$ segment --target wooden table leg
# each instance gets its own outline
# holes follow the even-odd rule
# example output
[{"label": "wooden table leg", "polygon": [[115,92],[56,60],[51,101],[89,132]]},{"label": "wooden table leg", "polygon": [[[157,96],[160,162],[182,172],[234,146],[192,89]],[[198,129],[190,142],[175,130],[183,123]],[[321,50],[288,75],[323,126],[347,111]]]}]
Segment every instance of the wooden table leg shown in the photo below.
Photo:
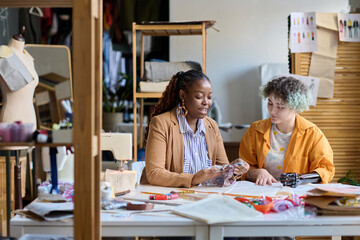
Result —
[{"label": "wooden table leg", "polygon": [[32,186],[33,190],[33,198],[36,199],[37,197],[37,185],[36,180],[37,182],[36,173],[36,162],[35,158],[36,160],[35,154],[37,150],[38,149],[33,149],[32,152],[32,175],[33,181],[32,179],[33,188]]},{"label": "wooden table leg", "polygon": [[21,166],[19,158],[19,150],[16,150],[15,152],[15,156],[14,175],[14,191],[15,205],[15,209],[21,209],[23,208],[22,197],[21,177]]},{"label": "wooden table leg", "polygon": [[10,227],[11,209],[11,176],[10,157],[10,151],[6,151],[6,191],[6,210],[7,222],[6,220],[7,226],[7,236],[11,235],[10,234]]}]

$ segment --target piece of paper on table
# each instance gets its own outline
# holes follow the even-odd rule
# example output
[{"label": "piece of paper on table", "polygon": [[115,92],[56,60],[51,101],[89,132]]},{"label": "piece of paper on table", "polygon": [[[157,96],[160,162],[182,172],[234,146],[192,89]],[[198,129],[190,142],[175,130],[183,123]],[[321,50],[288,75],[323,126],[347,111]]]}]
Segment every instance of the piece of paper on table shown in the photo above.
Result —
[{"label": "piece of paper on table", "polygon": [[[232,186],[227,188],[224,192],[225,193],[240,195],[245,196],[260,196],[258,197],[264,196],[275,197],[277,192],[284,187],[281,183],[273,183],[272,186],[268,185],[263,186],[257,185],[254,183],[247,181],[238,181]],[[307,191],[311,190],[315,187],[305,184],[307,185],[300,185],[295,188],[291,189],[295,192],[294,193],[300,196],[305,195]]]},{"label": "piece of paper on table", "polygon": [[310,12],[306,13],[300,12],[292,12],[290,18],[290,47],[292,53],[301,52],[312,52],[317,51],[317,36],[316,21],[315,12]]},{"label": "piece of paper on table", "polygon": [[73,212],[74,208],[73,202],[58,203],[54,203],[42,202],[33,201],[33,202],[26,206],[24,209],[30,211],[35,214],[43,218],[44,220],[49,221],[54,221],[61,220],[74,217],[73,216]]},{"label": "piece of paper on table", "polygon": [[212,197],[205,199],[192,203],[184,205],[174,208],[172,212],[179,215],[204,222],[208,224],[222,223],[229,222],[234,222],[244,220],[258,220],[263,219],[263,214],[249,207],[244,204],[239,202],[228,196],[218,195],[217,194]]},{"label": "piece of paper on table", "polygon": [[317,189],[324,191],[339,193],[344,194],[351,194],[360,195],[360,187],[356,186],[349,185],[345,184],[338,183],[335,183],[331,184],[308,184],[311,186]]}]

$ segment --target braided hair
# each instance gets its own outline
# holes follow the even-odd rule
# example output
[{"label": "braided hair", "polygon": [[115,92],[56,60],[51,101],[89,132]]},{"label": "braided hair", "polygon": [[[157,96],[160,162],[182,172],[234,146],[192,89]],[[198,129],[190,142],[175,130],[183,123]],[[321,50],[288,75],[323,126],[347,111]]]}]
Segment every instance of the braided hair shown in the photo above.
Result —
[{"label": "braided hair", "polygon": [[180,90],[187,92],[188,88],[189,90],[195,81],[206,79],[210,82],[209,78],[203,73],[199,71],[194,70],[190,70],[185,72],[181,71],[175,74],[170,81],[158,103],[156,104],[153,112],[150,116],[148,120],[148,124],[145,131],[145,136],[144,140],[146,145],[149,129],[149,127],[152,117],[159,115],[172,109],[178,105],[181,101],[179,94]]}]

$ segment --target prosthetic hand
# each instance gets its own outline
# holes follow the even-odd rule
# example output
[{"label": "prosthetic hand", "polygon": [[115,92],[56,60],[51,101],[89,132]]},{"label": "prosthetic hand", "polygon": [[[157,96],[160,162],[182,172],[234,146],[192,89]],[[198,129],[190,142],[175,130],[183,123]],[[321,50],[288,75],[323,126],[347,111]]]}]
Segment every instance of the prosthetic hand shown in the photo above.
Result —
[{"label": "prosthetic hand", "polygon": [[320,177],[318,173],[314,173],[304,174],[300,175],[296,173],[282,173],[280,179],[280,180],[283,185],[284,186],[288,186],[294,188],[296,188],[299,184],[308,183],[318,183],[321,181]]}]

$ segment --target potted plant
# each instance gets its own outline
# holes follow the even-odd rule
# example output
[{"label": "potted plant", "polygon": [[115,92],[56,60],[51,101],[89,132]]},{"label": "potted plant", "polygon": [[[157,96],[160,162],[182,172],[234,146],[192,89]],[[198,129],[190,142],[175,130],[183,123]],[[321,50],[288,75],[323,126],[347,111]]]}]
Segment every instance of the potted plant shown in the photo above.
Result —
[{"label": "potted plant", "polygon": [[105,81],[103,81],[103,129],[106,131],[115,131],[114,126],[118,123],[123,122],[123,111],[125,107],[126,101],[132,99],[132,76],[130,76],[125,73],[120,73],[118,80],[115,85],[111,88],[105,84]]}]

